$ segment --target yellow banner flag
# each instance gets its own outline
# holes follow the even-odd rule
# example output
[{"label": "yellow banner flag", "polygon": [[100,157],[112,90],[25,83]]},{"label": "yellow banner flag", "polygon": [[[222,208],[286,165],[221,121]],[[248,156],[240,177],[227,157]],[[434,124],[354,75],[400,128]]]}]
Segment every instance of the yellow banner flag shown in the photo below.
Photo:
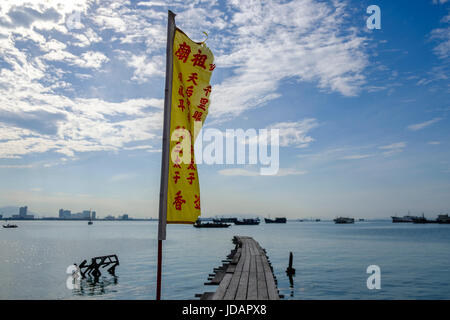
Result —
[{"label": "yellow banner flag", "polygon": [[194,223],[201,214],[200,201],[200,190],[194,154],[194,143],[208,113],[211,91],[210,78],[215,67],[213,54],[204,43],[197,43],[188,38],[186,34],[177,28],[175,32],[173,44],[173,66],[170,132],[170,153],[167,198],[167,223]]}]

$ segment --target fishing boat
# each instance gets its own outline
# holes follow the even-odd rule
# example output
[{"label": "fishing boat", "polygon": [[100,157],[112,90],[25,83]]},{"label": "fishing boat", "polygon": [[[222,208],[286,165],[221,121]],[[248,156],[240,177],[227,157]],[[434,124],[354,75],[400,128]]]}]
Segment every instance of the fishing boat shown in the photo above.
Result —
[{"label": "fishing boat", "polygon": [[284,217],[278,217],[274,219],[267,218],[263,219],[265,220],[265,223],[286,223],[287,221],[288,220]]},{"label": "fishing boat", "polygon": [[337,224],[352,224],[356,221],[355,220],[354,218],[343,217],[339,217],[335,219],[334,218],[334,222]]},{"label": "fishing boat", "polygon": [[198,220],[192,225],[196,228],[226,228],[230,227],[230,224],[223,223],[219,222],[214,222],[210,223],[210,222],[207,223],[203,223],[199,220]]},{"label": "fishing boat", "polygon": [[237,220],[234,222],[236,226],[237,225],[259,225],[260,221],[259,218],[253,219],[249,218],[251,219],[247,219]]},{"label": "fishing boat", "polygon": [[[18,226],[14,224],[7,223],[6,225],[3,225],[3,228],[18,228]],[[7,220],[4,221],[7,222]]]},{"label": "fishing boat", "polygon": [[91,221],[90,219],[88,222],[88,225],[92,225],[93,223],[92,219]]}]

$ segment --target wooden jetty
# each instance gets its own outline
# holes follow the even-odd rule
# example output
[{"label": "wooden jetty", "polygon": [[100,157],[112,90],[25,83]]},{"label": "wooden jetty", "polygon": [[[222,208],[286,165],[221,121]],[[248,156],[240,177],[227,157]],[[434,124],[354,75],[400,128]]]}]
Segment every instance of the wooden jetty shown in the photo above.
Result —
[{"label": "wooden jetty", "polygon": [[216,292],[207,292],[195,295],[202,300],[279,300],[281,296],[278,291],[276,278],[273,273],[273,269],[264,249],[253,238],[245,236],[235,236],[232,241],[236,246],[227,257],[228,259],[222,261],[224,265],[214,269],[214,273],[210,274],[209,281],[204,285],[218,285]]}]

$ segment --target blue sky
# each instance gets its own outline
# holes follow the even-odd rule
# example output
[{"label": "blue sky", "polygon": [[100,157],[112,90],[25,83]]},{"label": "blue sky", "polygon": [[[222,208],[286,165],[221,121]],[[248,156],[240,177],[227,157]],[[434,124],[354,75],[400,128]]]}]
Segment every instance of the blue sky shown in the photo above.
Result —
[{"label": "blue sky", "polygon": [[[60,1],[2,1],[0,10],[0,206],[25,205],[42,216],[56,216],[60,207],[77,211],[92,208],[99,216],[127,214],[136,217],[156,217],[158,208],[167,8],[177,13],[176,24],[195,40],[204,40],[203,30],[209,33],[207,43],[215,55],[217,67],[212,77],[213,95],[206,126],[223,130],[237,128],[280,128],[280,174],[276,176],[254,176],[255,166],[199,165],[203,215],[250,214],[278,216],[332,218],[338,215],[372,218],[423,212],[431,217],[450,210],[450,132],[449,127],[450,99],[450,0],[399,1],[244,1]],[[368,30],[366,8],[374,3],[381,8],[381,30]]]}]

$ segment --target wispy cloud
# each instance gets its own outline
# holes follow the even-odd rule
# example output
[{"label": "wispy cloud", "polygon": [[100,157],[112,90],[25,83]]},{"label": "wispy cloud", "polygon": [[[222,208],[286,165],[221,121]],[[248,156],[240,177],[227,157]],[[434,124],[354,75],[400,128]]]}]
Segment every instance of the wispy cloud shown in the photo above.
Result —
[{"label": "wispy cloud", "polygon": [[[450,13],[443,18],[442,17],[441,23],[446,24],[446,27],[434,29],[431,33],[431,38],[439,43],[433,50],[438,57],[442,59],[447,59],[450,55],[450,26],[447,25],[450,24]],[[447,2],[447,0],[439,0],[443,3]]]},{"label": "wispy cloud", "polygon": [[123,174],[118,174],[113,176],[108,180],[111,182],[121,182],[132,179],[137,175],[133,173],[121,173]]},{"label": "wispy cloud", "polygon": [[303,175],[307,173],[307,171],[304,171],[291,168],[283,168],[279,169],[277,174],[275,175],[271,175],[267,176],[265,175],[261,175],[259,171],[239,168],[233,168],[231,169],[223,169],[218,171],[219,175],[230,176],[259,176],[263,177],[278,176]]},{"label": "wispy cloud", "polygon": [[398,143],[393,143],[389,145],[381,146],[378,149],[385,150],[382,154],[386,156],[387,156],[402,152],[406,146],[406,143],[404,142],[396,142]]},{"label": "wispy cloud", "polygon": [[356,160],[368,158],[374,156],[373,154],[353,154],[355,155],[350,155],[342,157],[341,159],[344,160]]},{"label": "wispy cloud", "polygon": [[407,127],[409,130],[416,131],[421,130],[443,119],[441,118],[433,118],[435,119],[430,120],[420,123],[410,125]]}]

